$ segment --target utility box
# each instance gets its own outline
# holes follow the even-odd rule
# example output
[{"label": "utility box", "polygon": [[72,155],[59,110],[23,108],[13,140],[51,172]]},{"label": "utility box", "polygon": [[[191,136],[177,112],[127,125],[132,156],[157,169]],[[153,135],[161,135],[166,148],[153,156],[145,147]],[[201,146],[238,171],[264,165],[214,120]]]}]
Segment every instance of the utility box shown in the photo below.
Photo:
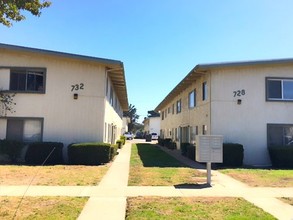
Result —
[{"label": "utility box", "polygon": [[196,161],[200,162],[213,163],[222,163],[223,161],[223,136],[219,135],[197,135],[196,138]]}]

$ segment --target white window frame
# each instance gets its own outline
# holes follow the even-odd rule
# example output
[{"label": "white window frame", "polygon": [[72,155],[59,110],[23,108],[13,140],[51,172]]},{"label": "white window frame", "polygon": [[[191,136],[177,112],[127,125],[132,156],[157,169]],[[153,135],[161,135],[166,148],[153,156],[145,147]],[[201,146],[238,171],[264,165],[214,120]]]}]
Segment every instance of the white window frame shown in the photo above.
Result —
[{"label": "white window frame", "polygon": [[[285,98],[284,95],[284,82],[289,82],[293,83],[293,78],[275,78],[267,77],[266,80],[266,100],[269,101],[293,101],[293,97],[289,99]],[[280,81],[281,83],[281,97],[279,98],[273,98],[269,97],[270,93],[269,95],[269,82],[271,81]]]}]

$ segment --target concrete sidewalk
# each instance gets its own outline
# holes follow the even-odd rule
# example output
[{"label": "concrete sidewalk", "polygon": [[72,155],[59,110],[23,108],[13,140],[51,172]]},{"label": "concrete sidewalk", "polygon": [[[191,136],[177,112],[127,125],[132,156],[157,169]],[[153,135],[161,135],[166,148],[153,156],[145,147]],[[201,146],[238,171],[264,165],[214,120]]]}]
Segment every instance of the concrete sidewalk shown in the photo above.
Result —
[{"label": "concrete sidewalk", "polygon": [[[126,203],[127,197],[146,196],[177,197],[241,197],[266,211],[274,216],[278,219],[285,220],[293,220],[293,207],[277,199],[280,197],[293,197],[293,188],[257,187],[251,187],[217,171],[212,171],[212,182],[211,186],[204,184],[195,185],[159,186],[155,187],[149,186],[127,186],[128,181],[129,165],[132,141],[129,141],[121,150],[106,174],[101,181],[98,186],[29,186],[0,186],[0,196],[36,196],[57,196],[90,197],[78,219],[82,220],[84,219],[89,220],[94,219],[105,220],[120,220],[125,219]],[[206,172],[205,167],[182,156],[179,151],[161,148],[167,153],[190,166],[203,172]]]}]

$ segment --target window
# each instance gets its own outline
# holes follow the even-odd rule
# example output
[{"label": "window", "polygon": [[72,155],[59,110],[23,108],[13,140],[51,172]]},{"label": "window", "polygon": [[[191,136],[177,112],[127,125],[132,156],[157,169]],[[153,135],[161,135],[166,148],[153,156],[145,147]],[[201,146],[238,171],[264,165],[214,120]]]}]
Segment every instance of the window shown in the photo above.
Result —
[{"label": "window", "polygon": [[43,120],[41,119],[22,119],[15,118],[11,119],[7,119],[7,129],[6,138],[9,140],[14,140],[24,142],[35,142],[42,141],[42,132]]},{"label": "window", "polygon": [[191,143],[195,143],[196,137],[197,134],[198,136],[198,126],[193,126],[191,127],[190,128],[190,139]]},{"label": "window", "polygon": [[11,69],[10,74],[10,90],[15,91],[35,92],[44,93],[45,89],[45,85],[44,81],[45,75],[45,70],[43,69],[29,69],[18,68],[14,69]]},{"label": "window", "polygon": [[172,114],[174,114],[175,110],[175,104],[173,104],[172,107]]},{"label": "window", "polygon": [[164,119],[164,111],[162,111],[162,115],[161,116],[163,121]]},{"label": "window", "polygon": [[171,107],[168,107],[168,113],[169,115],[171,111]]},{"label": "window", "polygon": [[207,134],[207,125],[203,125],[202,130],[202,134],[205,135]]},{"label": "window", "polygon": [[267,132],[268,146],[278,146],[293,145],[293,125],[283,124],[268,124],[267,127]]},{"label": "window", "polygon": [[266,90],[267,100],[276,100],[293,101],[293,79],[281,79],[271,78],[267,78],[266,83]]},{"label": "window", "polygon": [[167,109],[165,109],[165,118],[167,118]]},{"label": "window", "polygon": [[114,99],[113,95],[114,96],[113,92],[113,88],[111,86],[110,91],[110,103],[112,107],[114,104],[113,97]]},{"label": "window", "polygon": [[204,101],[208,99],[208,91],[207,82],[204,82],[202,85],[202,93],[203,97],[202,95],[202,100]]},{"label": "window", "polygon": [[190,92],[188,98],[189,108],[194,108],[196,105],[196,90],[192,90],[194,91]]},{"label": "window", "polygon": [[177,105],[176,112],[177,114],[181,112],[181,100],[179,100],[177,101]]}]

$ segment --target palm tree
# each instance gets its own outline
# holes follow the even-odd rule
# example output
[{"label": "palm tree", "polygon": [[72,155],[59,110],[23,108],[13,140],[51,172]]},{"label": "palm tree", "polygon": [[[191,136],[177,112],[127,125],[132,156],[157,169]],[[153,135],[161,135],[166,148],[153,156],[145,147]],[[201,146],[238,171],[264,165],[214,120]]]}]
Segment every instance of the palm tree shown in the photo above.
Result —
[{"label": "palm tree", "polygon": [[124,114],[125,117],[129,117],[130,119],[130,123],[128,125],[128,131],[132,131],[133,133],[134,127],[134,123],[137,122],[135,121],[139,119],[139,115],[136,114],[137,109],[136,108],[134,105],[130,104],[129,103],[128,111],[125,111]]}]

